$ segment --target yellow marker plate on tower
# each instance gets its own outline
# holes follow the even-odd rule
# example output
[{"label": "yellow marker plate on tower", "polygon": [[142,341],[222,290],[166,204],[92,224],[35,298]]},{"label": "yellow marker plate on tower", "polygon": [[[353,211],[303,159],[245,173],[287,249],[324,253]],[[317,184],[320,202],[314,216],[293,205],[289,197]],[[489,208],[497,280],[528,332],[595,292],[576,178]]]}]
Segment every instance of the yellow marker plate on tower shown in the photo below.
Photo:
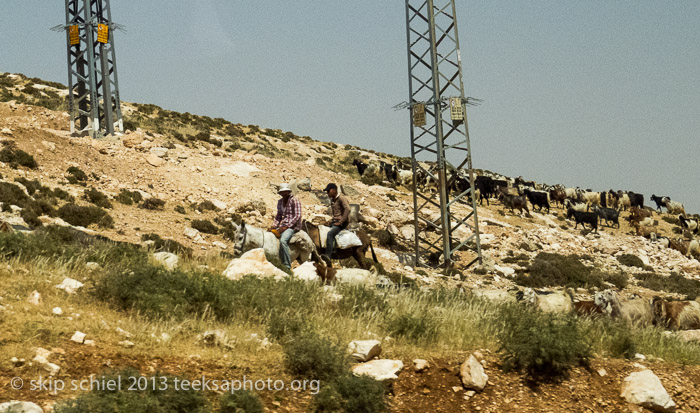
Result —
[{"label": "yellow marker plate on tower", "polygon": [[71,46],[80,44],[79,30],[79,26],[77,25],[72,25],[70,26],[69,27],[69,42]]},{"label": "yellow marker plate on tower", "polygon": [[425,109],[425,105],[421,103],[418,103],[413,106],[413,123],[415,127],[420,127],[425,125],[426,123]]},{"label": "yellow marker plate on tower", "polygon": [[450,98],[450,106],[451,118],[454,122],[455,120],[459,121],[464,119],[463,106],[460,98],[452,97],[454,98]]},{"label": "yellow marker plate on tower", "polygon": [[108,43],[109,39],[108,25],[104,24],[98,24],[97,31],[98,33],[97,38],[98,42],[103,43]]}]

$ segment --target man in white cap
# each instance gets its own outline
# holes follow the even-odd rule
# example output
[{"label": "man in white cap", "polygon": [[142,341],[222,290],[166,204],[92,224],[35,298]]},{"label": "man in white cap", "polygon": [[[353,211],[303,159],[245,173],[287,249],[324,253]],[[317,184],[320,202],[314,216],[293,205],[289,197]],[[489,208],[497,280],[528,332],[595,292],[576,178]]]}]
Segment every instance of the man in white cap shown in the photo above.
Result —
[{"label": "man in white cap", "polygon": [[292,191],[290,185],[286,183],[282,183],[278,189],[278,193],[281,197],[277,205],[277,213],[273,223],[273,226],[270,230],[276,234],[280,240],[280,249],[279,253],[281,262],[287,269],[291,269],[291,260],[289,246],[289,241],[295,232],[301,230],[301,223],[302,209],[300,201],[292,195]]}]

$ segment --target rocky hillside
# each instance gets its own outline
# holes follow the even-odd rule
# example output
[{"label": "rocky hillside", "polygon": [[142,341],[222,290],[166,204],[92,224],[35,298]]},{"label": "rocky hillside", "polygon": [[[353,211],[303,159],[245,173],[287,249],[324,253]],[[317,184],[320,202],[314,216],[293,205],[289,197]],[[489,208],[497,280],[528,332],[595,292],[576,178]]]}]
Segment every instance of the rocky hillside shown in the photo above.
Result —
[{"label": "rocky hillside", "polygon": [[[497,200],[479,209],[485,263],[466,269],[473,253],[462,251],[454,271],[410,268],[413,235],[411,190],[376,176],[359,177],[352,160],[397,162],[395,156],[331,142],[324,142],[286,132],[166,110],[149,104],[123,103],[126,132],[121,136],[94,139],[70,136],[67,113],[63,112],[64,85],[0,73],[0,158],[2,221],[25,234],[55,225],[74,228],[115,241],[138,245],[170,240],[193,270],[202,266],[220,271],[235,254],[229,223],[234,216],[260,227],[270,226],[277,200],[276,187],[280,182],[293,182],[306,219],[320,223],[327,219],[327,199],[320,190],[329,182],[338,183],[353,202],[359,204],[381,264],[380,270],[394,285],[411,289],[389,299],[388,315],[370,317],[345,320],[355,326],[347,332],[381,340],[386,352],[408,364],[394,383],[388,406],[395,411],[462,410],[500,411],[504,409],[568,411],[620,411],[628,406],[619,393],[625,375],[645,367],[656,372],[681,411],[696,411],[700,398],[691,391],[700,369],[676,364],[700,364],[700,347],[679,341],[655,348],[651,341],[676,340],[657,326],[637,332],[632,339],[637,350],[658,349],[645,360],[628,361],[601,343],[591,344],[596,353],[587,368],[576,367],[564,381],[530,387],[527,372],[507,372],[498,367],[503,361],[493,334],[471,338],[467,335],[437,343],[384,325],[384,319],[397,321],[396,308],[414,308],[413,297],[431,313],[433,307],[420,294],[446,290],[469,296],[469,292],[499,290],[508,295],[528,287],[550,290],[568,289],[577,300],[591,300],[595,292],[613,287],[624,297],[693,299],[700,294],[700,261],[638,235],[624,218],[619,228],[601,227],[598,233],[577,229],[560,206],[548,213],[532,212],[530,216],[509,212]],[[25,270],[33,281],[0,300],[6,311],[3,324],[8,338],[1,343],[8,358],[0,362],[3,379],[37,372],[10,358],[32,360],[36,347],[53,347],[49,354],[73,377],[95,374],[107,367],[137,367],[141,372],[206,373],[222,376],[233,371],[273,372],[287,346],[278,343],[264,356],[252,356],[259,344],[241,343],[242,335],[274,339],[268,329],[270,313],[232,328],[223,316],[207,324],[204,319],[174,322],[159,315],[154,318],[136,304],[117,309],[113,301],[92,297],[83,305],[73,297],[42,292],[42,273],[71,275],[98,289],[102,281],[68,263],[29,260],[9,257],[4,282],[19,282]],[[226,360],[226,369],[217,357],[237,357],[224,345],[201,349],[200,337],[211,326],[234,329],[244,360]],[[260,394],[268,411],[303,411],[313,404],[310,395]],[[111,327],[102,327],[74,315],[59,322],[61,333],[27,334],[56,317],[48,303],[59,305],[68,313],[87,312]],[[490,378],[485,391],[465,385],[462,361],[477,348],[477,364],[484,366]],[[37,401],[45,406],[78,393],[14,392],[8,388],[0,392],[0,401],[15,399]],[[671,238],[683,236],[676,217],[653,212],[655,234]],[[449,317],[464,316],[464,305],[449,301],[434,321],[445,335]],[[71,330],[90,330],[87,335],[98,336],[96,348],[71,343],[65,335]],[[125,338],[114,332],[116,324],[133,330],[136,347],[123,345]],[[329,324],[318,324],[322,336],[350,339]],[[415,357],[430,359],[432,368],[424,370],[409,365]],[[176,337],[173,353],[158,338],[162,333]],[[44,303],[26,304],[34,292],[45,296]],[[593,323],[584,327],[609,333],[607,325]],[[670,360],[668,355],[680,347],[683,357]],[[479,323],[476,312],[469,312],[475,328]],[[421,322],[407,317],[408,326]],[[488,313],[501,311],[485,306]]]}]

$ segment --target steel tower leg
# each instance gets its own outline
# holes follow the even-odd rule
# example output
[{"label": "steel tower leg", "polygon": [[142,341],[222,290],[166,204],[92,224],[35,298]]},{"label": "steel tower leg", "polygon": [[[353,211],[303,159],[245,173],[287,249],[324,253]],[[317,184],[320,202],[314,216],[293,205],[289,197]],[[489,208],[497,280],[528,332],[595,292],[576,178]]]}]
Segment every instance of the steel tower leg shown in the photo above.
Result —
[{"label": "steel tower leg", "polygon": [[[58,28],[66,30],[68,65],[69,103],[71,134],[75,136],[89,135],[94,138],[123,131],[123,122],[121,112],[117,76],[113,29],[117,26],[112,23],[109,0],[66,0],[66,25]],[[106,29],[106,35],[98,36],[98,26]]]},{"label": "steel tower leg", "polygon": [[[466,246],[476,252],[476,257],[467,265],[482,261],[476,202],[474,195],[474,183],[466,111],[467,98],[465,98],[454,0],[406,0],[406,8],[410,119],[411,123],[411,152],[414,181],[413,187],[416,265],[431,265],[430,257],[440,254],[446,267],[454,262],[454,252]],[[455,183],[460,171],[466,168],[469,186],[455,192]],[[435,192],[416,182],[418,176],[425,176],[437,183]],[[419,161],[435,161],[435,169]],[[466,202],[470,196],[472,202]]]}]

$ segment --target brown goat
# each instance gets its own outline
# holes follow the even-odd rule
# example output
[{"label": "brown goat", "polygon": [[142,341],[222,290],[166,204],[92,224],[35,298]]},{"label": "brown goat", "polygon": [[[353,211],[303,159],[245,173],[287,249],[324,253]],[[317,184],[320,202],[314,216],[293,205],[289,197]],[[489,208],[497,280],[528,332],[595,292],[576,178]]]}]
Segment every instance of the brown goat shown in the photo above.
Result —
[{"label": "brown goat", "polygon": [[654,320],[656,324],[665,326],[673,330],[683,330],[700,329],[700,303],[693,301],[666,301],[656,296],[653,301]]},{"label": "brown goat", "polygon": [[599,314],[603,314],[603,310],[592,300],[588,301],[574,301],[573,306],[574,310],[578,316],[585,317],[590,317]]}]

